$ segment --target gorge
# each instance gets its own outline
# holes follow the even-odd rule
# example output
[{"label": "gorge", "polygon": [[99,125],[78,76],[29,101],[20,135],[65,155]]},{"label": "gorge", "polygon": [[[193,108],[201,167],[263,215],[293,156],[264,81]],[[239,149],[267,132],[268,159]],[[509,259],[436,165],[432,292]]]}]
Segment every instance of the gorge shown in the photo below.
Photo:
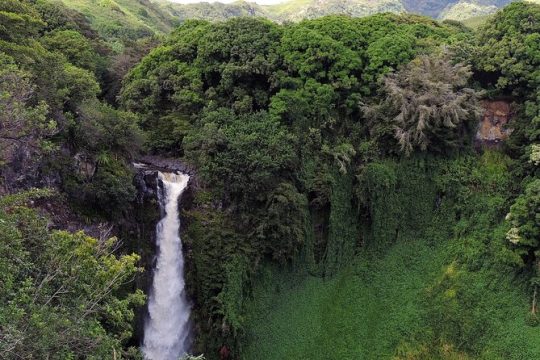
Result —
[{"label": "gorge", "polygon": [[283,5],[283,12],[316,19],[288,22],[249,17],[210,22],[189,14],[192,20],[170,23],[149,0],[55,0],[0,0],[0,359],[228,360],[471,359],[507,360],[540,359],[540,316],[538,309],[540,267],[540,5],[518,0],[473,25],[405,13],[387,13],[361,17],[338,15],[319,17],[318,10],[335,9],[355,16],[339,6],[343,3],[401,3],[438,14],[443,3],[390,0],[305,0],[318,6],[308,13]]}]

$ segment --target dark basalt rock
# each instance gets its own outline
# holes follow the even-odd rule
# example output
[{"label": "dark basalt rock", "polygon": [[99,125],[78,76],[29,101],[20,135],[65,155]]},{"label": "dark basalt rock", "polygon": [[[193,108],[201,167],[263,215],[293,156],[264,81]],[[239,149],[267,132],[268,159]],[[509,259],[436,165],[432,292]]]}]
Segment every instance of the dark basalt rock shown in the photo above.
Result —
[{"label": "dark basalt rock", "polygon": [[195,169],[187,164],[184,163],[177,159],[173,158],[167,158],[156,156],[151,155],[147,155],[138,158],[135,163],[140,166],[143,166],[151,170],[156,170],[164,172],[173,172],[178,171],[187,174],[191,176],[195,175]]},{"label": "dark basalt rock", "polygon": [[188,207],[184,204],[190,204],[193,197],[193,189],[196,188],[198,183],[195,170],[194,168],[174,158],[167,158],[156,156],[148,155],[139,158],[133,163],[136,173],[134,180],[134,184],[137,189],[137,202],[141,204],[148,199],[154,199],[157,201],[157,191],[161,186],[158,176],[158,172],[181,172],[190,176],[188,187],[181,196],[180,200],[183,208]]}]

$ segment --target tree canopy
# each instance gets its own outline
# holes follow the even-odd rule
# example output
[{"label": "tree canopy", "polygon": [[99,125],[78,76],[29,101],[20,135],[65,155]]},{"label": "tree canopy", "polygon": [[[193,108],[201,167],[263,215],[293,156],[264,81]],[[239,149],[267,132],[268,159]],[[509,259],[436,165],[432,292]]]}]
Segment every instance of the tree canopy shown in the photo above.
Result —
[{"label": "tree canopy", "polygon": [[[141,275],[141,267],[151,268],[156,248],[151,240],[159,215],[152,175],[135,169],[138,158],[171,157],[190,169],[191,182],[182,199],[181,220],[186,270],[186,290],[193,301],[194,353],[216,358],[335,358],[536,358],[540,351],[534,326],[540,323],[536,311],[540,251],[538,218],[540,162],[540,6],[525,2],[512,3],[474,31],[455,21],[439,21],[411,14],[384,13],[362,18],[338,15],[290,23],[278,23],[254,16],[219,22],[187,19],[166,36],[152,36],[173,24],[161,11],[165,6],[143,1],[93,1],[0,0],[0,300],[0,358],[141,358],[136,348],[145,309],[135,315],[150,281],[150,272]],[[509,137],[489,144],[474,136],[479,125]],[[259,11],[245,4],[234,4],[242,12]],[[305,17],[315,16],[319,11],[311,5]],[[493,103],[505,110],[489,112]],[[109,10],[98,15],[92,6]]]}]

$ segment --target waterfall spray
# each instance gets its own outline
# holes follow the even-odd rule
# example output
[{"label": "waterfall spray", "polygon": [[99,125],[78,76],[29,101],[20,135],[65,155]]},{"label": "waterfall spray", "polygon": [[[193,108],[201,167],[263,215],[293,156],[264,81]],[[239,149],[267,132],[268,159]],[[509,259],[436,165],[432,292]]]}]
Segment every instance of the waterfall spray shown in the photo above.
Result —
[{"label": "waterfall spray", "polygon": [[163,173],[159,172],[159,177],[163,185],[162,191],[157,193],[163,216],[156,228],[156,241],[158,249],[157,265],[154,270],[153,283],[149,298],[148,309],[149,315],[145,322],[144,333],[144,340],[142,350],[147,360],[177,360],[189,350],[189,324],[190,306],[185,293],[184,284],[184,262],[181,239],[179,234],[180,226],[178,207],[178,199],[188,184],[189,176],[185,174]]}]

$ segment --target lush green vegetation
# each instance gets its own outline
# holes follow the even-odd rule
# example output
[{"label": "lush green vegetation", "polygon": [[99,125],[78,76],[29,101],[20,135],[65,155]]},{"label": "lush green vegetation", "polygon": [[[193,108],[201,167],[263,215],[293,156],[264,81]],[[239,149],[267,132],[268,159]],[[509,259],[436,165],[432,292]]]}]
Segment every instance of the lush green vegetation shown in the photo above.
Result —
[{"label": "lush green vegetation", "polygon": [[[222,21],[233,17],[246,16],[264,17],[278,22],[291,21],[299,21],[305,19],[311,19],[329,15],[347,15],[355,17],[369,16],[378,13],[391,12],[398,13],[407,12],[429,16],[433,18],[457,20],[461,21],[486,16],[495,12],[513,0],[441,0],[437,1],[421,0],[330,0],[323,1],[307,0],[289,0],[275,5],[260,5],[254,2],[239,0],[228,4],[203,2],[187,4],[173,3],[166,0],[160,0],[161,9],[181,21],[192,19],[198,19],[212,21]],[[528,0],[532,2],[538,2],[538,0]]]},{"label": "lush green vegetation", "polygon": [[[45,191],[34,190],[1,198],[0,206],[0,252],[2,259],[0,263],[0,281],[2,306],[0,310],[0,353],[5,359],[26,358],[51,358],[55,359],[78,358],[98,359],[120,357],[125,352],[123,345],[132,335],[133,306],[144,304],[145,295],[139,290],[134,293],[119,295],[118,290],[140,270],[136,265],[139,257],[134,254],[117,257],[112,253],[117,245],[117,238],[94,239],[81,232],[51,231],[47,230],[47,220],[27,205],[38,198],[55,195]],[[126,355],[137,354],[137,349],[128,349]]]},{"label": "lush green vegetation", "polygon": [[[197,349],[212,358],[224,343],[239,358],[534,358],[540,356],[535,335],[536,305],[528,309],[536,289],[535,163],[529,160],[536,137],[538,45],[538,6],[519,2],[505,8],[475,33],[456,22],[439,23],[417,16],[384,14],[361,19],[336,16],[281,26],[259,19],[234,19],[224,23],[186,22],[127,75],[120,101],[127,110],[139,113],[151,151],[178,155],[198,168],[201,188],[186,214],[186,235],[194,267],[188,279],[197,307],[194,315],[198,325]],[[515,111],[514,130],[507,146],[487,151],[474,151],[474,135],[480,111],[479,98],[513,98]]]},{"label": "lush green vegetation", "polygon": [[222,21],[237,17],[264,17],[277,22],[292,21],[297,21],[316,18],[328,15],[345,14],[356,17],[362,17],[378,13],[389,12],[399,13],[406,10],[400,0],[379,0],[375,1],[359,0],[329,0],[324,2],[311,0],[292,0],[273,5],[260,5],[256,3],[242,0],[226,4],[217,2],[213,3],[203,2],[188,4],[183,4],[160,0],[162,11],[170,14],[176,19],[183,21],[194,19],[213,21]]},{"label": "lush green vegetation", "polygon": [[[100,35],[112,43],[115,50],[119,50],[125,45],[131,46],[131,41],[137,38],[166,34],[177,25],[187,20],[223,21],[234,17],[264,17],[280,23],[288,21],[298,21],[330,15],[347,15],[355,17],[362,17],[385,12],[401,13],[406,12],[428,16],[433,18],[466,21],[476,21],[495,12],[513,0],[443,0],[437,1],[415,0],[328,0],[324,1],[306,0],[290,0],[274,5],[260,5],[254,2],[239,0],[231,3],[209,2],[201,2],[186,4],[164,0],[153,1],[143,0],[45,0],[42,2],[54,2],[61,3],[85,16]],[[540,0],[527,0],[531,2],[537,2]]]},{"label": "lush green vegetation", "polygon": [[158,5],[150,1],[145,0],[141,1],[127,0],[102,0],[98,1],[86,0],[60,0],[50,1],[46,0],[42,2],[63,5],[81,14],[90,21],[92,28],[111,44],[115,51],[120,51],[125,45],[129,45],[137,39],[165,34],[169,32],[176,23],[172,16],[161,10]]},{"label": "lush green vegetation", "polygon": [[[26,167],[21,179],[32,185],[37,185],[44,179],[39,179],[39,172],[59,171],[63,190],[99,211],[117,212],[119,204],[114,198],[125,200],[134,197],[134,189],[119,182],[118,175],[122,174],[128,180],[132,175],[127,162],[142,144],[142,134],[137,126],[138,120],[135,115],[117,110],[99,100],[109,59],[102,51],[103,40],[89,29],[89,25],[79,17],[59,18],[42,3],[33,4],[14,0],[0,1],[3,23],[12,27],[3,27],[0,34],[1,90],[0,107],[2,111],[2,160],[6,167],[3,172],[3,187],[18,187],[10,178],[10,170],[20,166]],[[86,170],[79,166],[83,162],[89,166]],[[72,162],[75,154],[80,164]],[[109,179],[110,174],[115,174],[114,179]]]},{"label": "lush green vegetation", "polygon": [[[137,125],[137,116],[111,107],[100,99],[108,61],[105,43],[91,28],[83,16],[57,4],[38,1],[1,0],[0,5],[0,163],[0,248],[1,258],[0,357],[8,359],[23,358],[88,358],[101,359],[136,355],[139,350],[127,346],[132,339],[135,308],[144,303],[144,293],[127,285],[139,271],[138,255],[132,254],[105,231],[97,239],[80,232],[71,233],[54,229],[68,227],[69,220],[57,220],[61,213],[71,212],[70,205],[103,220],[120,217],[126,202],[135,197],[130,159],[142,143],[143,136]],[[35,186],[42,190],[28,190]]]},{"label": "lush green vegetation", "polygon": [[[292,271],[263,269],[257,279],[252,300],[247,307],[246,344],[242,354],[245,359],[268,359],[297,358],[301,359],[382,358],[412,359],[455,358],[515,359],[536,358],[540,353],[536,327],[528,326],[529,316],[527,309],[530,299],[522,278],[517,278],[511,264],[514,260],[504,235],[505,225],[498,225],[507,208],[507,194],[510,178],[507,167],[510,160],[496,152],[486,152],[479,158],[474,154],[452,159],[423,158],[373,165],[372,170],[384,175],[379,166],[398,175],[395,185],[391,190],[383,187],[371,191],[373,198],[381,196],[373,210],[373,237],[349,266],[336,277],[324,279]],[[402,208],[416,210],[406,215]]]},{"label": "lush green vegetation", "polygon": [[[0,0],[0,299],[0,358],[138,358],[135,308],[144,303],[142,267],[135,249],[146,259],[151,249],[139,241],[151,231],[156,210],[150,210],[134,188],[132,161],[141,153],[175,157],[196,169],[195,185],[182,213],[183,240],[186,246],[188,291],[194,301],[195,353],[217,360],[221,348],[237,359],[531,359],[540,357],[537,305],[540,265],[539,180],[540,148],[540,6],[518,1],[495,14],[474,31],[455,21],[438,22],[421,16],[388,13],[359,18],[339,15],[281,24],[260,18],[247,17],[212,23],[202,20],[186,20],[158,45],[154,33],[166,32],[172,25],[157,5],[116,0],[100,2],[101,13],[86,1]],[[512,103],[511,138],[491,149],[474,141],[483,100],[493,99]],[[428,2],[418,2],[415,7],[440,12]],[[92,237],[73,228],[101,229]],[[241,14],[253,12],[242,4],[235,4]],[[279,11],[300,12],[289,3]],[[304,16],[317,17],[319,8]],[[217,15],[230,17],[225,8]]]}]

